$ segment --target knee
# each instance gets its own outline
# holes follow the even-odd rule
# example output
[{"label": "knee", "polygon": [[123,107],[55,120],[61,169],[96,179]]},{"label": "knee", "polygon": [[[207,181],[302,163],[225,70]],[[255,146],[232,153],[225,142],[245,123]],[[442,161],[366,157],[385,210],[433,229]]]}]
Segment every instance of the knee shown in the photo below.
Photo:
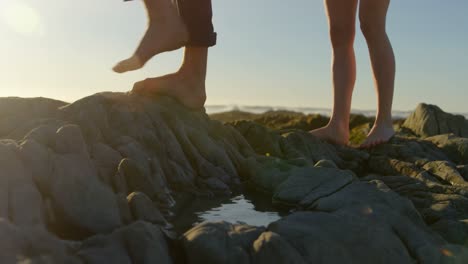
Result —
[{"label": "knee", "polygon": [[360,29],[367,41],[370,41],[378,39],[386,35],[385,24],[374,21],[361,17],[360,18]]},{"label": "knee", "polygon": [[330,27],[330,36],[332,44],[334,48],[348,47],[353,45],[353,43],[355,35],[355,29],[354,25],[333,25],[331,26]]}]

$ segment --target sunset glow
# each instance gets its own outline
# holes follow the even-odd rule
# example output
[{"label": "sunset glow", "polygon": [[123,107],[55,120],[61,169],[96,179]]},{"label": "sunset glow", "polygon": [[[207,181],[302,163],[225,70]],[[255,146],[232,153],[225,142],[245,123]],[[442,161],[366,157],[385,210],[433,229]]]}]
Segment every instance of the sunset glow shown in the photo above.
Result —
[{"label": "sunset glow", "polygon": [[2,13],[2,17],[3,21],[7,24],[10,29],[19,34],[27,36],[33,36],[42,35],[44,32],[44,28],[41,19],[40,15],[35,9],[28,5],[24,3],[20,2],[16,2],[7,4]]}]

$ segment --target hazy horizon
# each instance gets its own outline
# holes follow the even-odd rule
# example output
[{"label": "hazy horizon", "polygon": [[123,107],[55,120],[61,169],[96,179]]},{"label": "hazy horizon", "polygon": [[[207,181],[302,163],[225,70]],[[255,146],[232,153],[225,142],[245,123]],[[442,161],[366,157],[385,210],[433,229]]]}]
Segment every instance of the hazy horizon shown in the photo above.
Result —
[{"label": "hazy horizon", "polygon": [[[0,51],[3,59],[0,63],[0,96],[45,97],[71,102],[86,96],[103,91],[123,92],[130,89],[135,81],[172,72],[177,69],[181,60],[181,51],[157,56],[143,70],[123,75],[114,74],[111,69],[115,62],[131,54],[145,30],[146,19],[141,1],[124,3],[120,0],[85,0],[74,2],[55,0],[3,0],[0,4]],[[215,27],[219,37],[218,45],[210,50],[209,72],[207,82],[208,106],[224,105],[308,108],[331,108],[332,96],[330,76],[330,49],[326,19],[321,1],[298,0],[293,4],[281,0],[239,1],[218,1],[213,1]],[[466,96],[462,96],[468,85],[468,62],[465,58],[468,40],[468,19],[465,15],[468,5],[467,1],[455,0],[448,3],[434,0],[418,1],[392,0],[388,18],[388,32],[393,44],[397,59],[397,77],[394,110],[411,111],[421,102],[439,105],[446,112],[467,113]],[[358,79],[353,99],[353,109],[375,109],[375,97],[366,45],[359,31],[356,42],[356,51],[358,62]]]}]

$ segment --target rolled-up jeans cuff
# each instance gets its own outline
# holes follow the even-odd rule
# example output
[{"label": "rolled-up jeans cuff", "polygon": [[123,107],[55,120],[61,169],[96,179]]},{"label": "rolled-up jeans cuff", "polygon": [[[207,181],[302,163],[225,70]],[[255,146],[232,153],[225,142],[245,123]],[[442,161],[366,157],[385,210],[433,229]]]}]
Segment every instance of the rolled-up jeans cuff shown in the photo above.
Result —
[{"label": "rolled-up jeans cuff", "polygon": [[189,40],[186,45],[186,46],[193,47],[211,47],[216,45],[217,41],[217,33],[215,32],[210,32],[212,33],[201,35],[197,34],[195,35],[191,35]]}]

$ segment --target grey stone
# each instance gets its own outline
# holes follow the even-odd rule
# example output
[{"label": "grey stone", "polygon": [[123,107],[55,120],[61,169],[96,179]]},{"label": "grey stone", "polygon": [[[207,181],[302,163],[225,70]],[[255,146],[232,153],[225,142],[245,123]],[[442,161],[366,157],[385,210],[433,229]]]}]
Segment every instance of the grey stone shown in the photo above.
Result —
[{"label": "grey stone", "polygon": [[43,225],[43,221],[42,198],[33,181],[31,173],[20,159],[18,156],[18,145],[7,145],[0,143],[0,168],[2,168],[0,175],[0,182],[2,186],[2,201],[0,205],[0,217],[4,217],[11,220],[16,224],[22,226],[28,226]]},{"label": "grey stone", "polygon": [[168,253],[169,249],[164,236],[159,227],[142,221],[138,221],[128,226],[116,230],[108,235],[98,235],[90,238],[84,241],[79,250],[77,255],[87,263],[149,263],[172,263],[171,258]]},{"label": "grey stone", "polygon": [[311,167],[304,167],[302,168],[297,168],[290,171],[291,176],[285,181],[277,187],[273,196],[273,201],[277,203],[286,204],[293,206],[299,204],[306,206],[311,204],[318,199],[325,196],[328,196],[342,188],[353,181],[353,175],[349,172],[331,168]]},{"label": "grey stone", "polygon": [[144,193],[138,192],[132,192],[127,198],[128,203],[134,219],[137,220],[141,220],[155,224],[158,224],[166,227],[167,223],[164,217],[159,210],[154,204]]},{"label": "grey stone", "polygon": [[447,220],[443,219],[431,225],[431,228],[440,234],[445,239],[450,243],[463,245],[468,247],[468,219],[456,221],[452,220]]},{"label": "grey stone", "polygon": [[54,171],[51,184],[51,199],[56,214],[60,221],[66,229],[76,229],[91,233],[108,232],[120,226],[121,221],[117,198],[110,188],[99,181],[97,173],[92,163],[89,159],[78,154],[66,154],[57,156],[54,161]]},{"label": "grey stone", "polygon": [[446,153],[449,158],[455,162],[462,164],[468,164],[468,138],[458,137],[452,134],[443,134],[445,135],[440,135],[427,138],[425,139],[435,144],[439,147]]},{"label": "grey stone", "polygon": [[253,247],[253,263],[263,264],[278,263],[303,264],[307,263],[299,253],[292,245],[279,235],[270,231],[262,233],[258,239],[254,242]]},{"label": "grey stone", "polygon": [[422,168],[426,170],[437,176],[443,180],[451,184],[452,185],[460,185],[464,186],[465,184],[468,188],[468,184],[460,174],[457,169],[455,164],[452,163],[447,161],[433,161],[425,164]]},{"label": "grey stone", "polygon": [[187,259],[188,263],[250,263],[250,249],[252,244],[265,229],[261,228],[238,224],[239,225],[233,225],[226,222],[207,222],[199,225],[186,232],[182,239],[183,247],[187,255]]},{"label": "grey stone", "polygon": [[376,225],[371,225],[363,219],[354,219],[347,215],[338,215],[321,212],[299,212],[291,215],[269,225],[268,230],[279,235],[296,249],[305,261],[307,263],[413,263],[413,259],[398,236],[388,226]]},{"label": "grey stone", "polygon": [[[0,239],[0,263],[71,263],[69,264],[82,263],[76,258],[71,256],[72,246],[68,243],[60,240],[53,236],[44,229],[40,227],[19,227],[9,222],[4,219],[0,218],[0,236],[5,239]],[[47,260],[50,262],[35,262],[31,260],[34,260],[38,261],[40,259]]]},{"label": "grey stone", "polygon": [[427,137],[444,134],[452,133],[461,137],[468,137],[468,121],[463,116],[448,114],[435,105],[419,104],[415,111],[407,118],[403,125],[403,127],[410,129],[417,135],[423,137]]}]

